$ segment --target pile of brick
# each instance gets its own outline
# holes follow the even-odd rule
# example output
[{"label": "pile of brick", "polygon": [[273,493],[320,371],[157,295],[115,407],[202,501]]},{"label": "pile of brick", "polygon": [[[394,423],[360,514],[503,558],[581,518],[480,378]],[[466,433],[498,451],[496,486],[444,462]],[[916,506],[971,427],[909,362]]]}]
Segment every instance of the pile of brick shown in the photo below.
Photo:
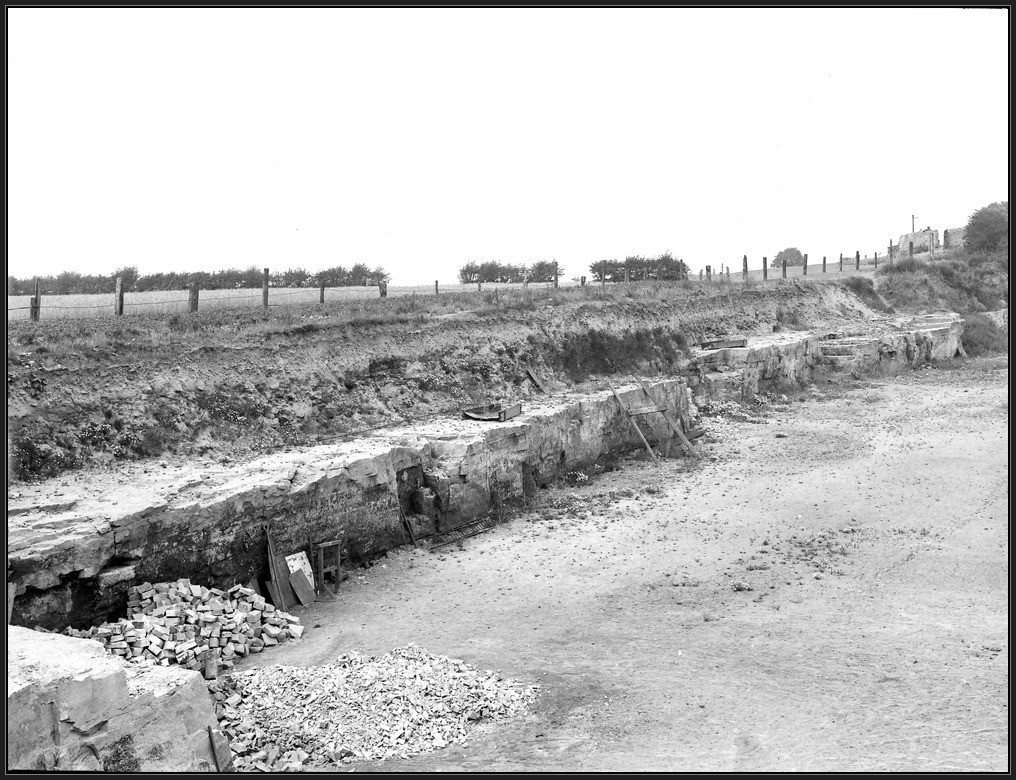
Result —
[{"label": "pile of brick", "polygon": [[350,652],[328,665],[304,668],[271,666],[231,673],[209,683],[221,729],[228,735],[235,768],[239,771],[277,771],[332,770],[351,761],[406,758],[465,741],[471,723],[506,720],[522,714],[537,693],[537,686],[526,686],[491,671],[480,671],[457,659],[434,655],[410,644],[385,655],[366,657]]},{"label": "pile of brick", "polygon": [[66,629],[64,634],[97,640],[113,653],[135,663],[168,665],[174,663],[202,672],[208,680],[233,667],[235,659],[302,635],[304,629],[299,618],[277,609],[252,589],[237,584],[227,591],[192,584],[185,578],[172,583],[144,584],[130,588],[128,592],[128,617],[113,623],[104,623],[84,631]]}]

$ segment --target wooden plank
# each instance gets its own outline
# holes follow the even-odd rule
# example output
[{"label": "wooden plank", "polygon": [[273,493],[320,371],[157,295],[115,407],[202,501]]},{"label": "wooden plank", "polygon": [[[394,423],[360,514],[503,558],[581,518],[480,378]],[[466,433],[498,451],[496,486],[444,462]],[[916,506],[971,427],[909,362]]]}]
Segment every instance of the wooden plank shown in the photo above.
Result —
[{"label": "wooden plank", "polygon": [[7,583],[7,623],[10,624],[14,602],[17,590],[17,585],[14,583]]},{"label": "wooden plank", "polygon": [[401,503],[399,504],[399,515],[404,527],[414,546],[415,547],[419,547],[410,523],[402,508]]},{"label": "wooden plank", "polygon": [[245,586],[249,589],[253,590],[257,595],[261,596],[263,595],[259,586],[258,579],[255,577]]},{"label": "wooden plank", "polygon": [[279,593],[276,583],[272,580],[267,580],[265,584],[268,595],[273,605],[277,605],[277,608],[281,608],[282,598]]},{"label": "wooden plank", "polygon": [[[274,595],[272,592],[273,588],[269,586],[269,591],[273,598],[273,604],[284,611],[288,611],[282,587],[283,583],[280,579],[282,575],[282,571],[289,571],[282,556],[281,568],[276,559],[274,544],[270,531],[269,526],[265,523],[264,528],[266,536],[270,577],[274,584]],[[288,586],[288,573],[284,582]],[[275,596],[279,596],[276,602]]]},{"label": "wooden plank", "polygon": [[610,382],[608,381],[608,386],[621,408],[629,422],[637,433],[654,463],[659,464],[657,457],[634,419],[628,411]]},{"label": "wooden plank", "polygon": [[278,575],[273,578],[275,582],[283,601],[283,605],[279,605],[283,611],[288,611],[289,606],[295,606],[297,602],[297,596],[290,582],[290,572],[286,558],[284,555],[276,553],[275,557],[275,568]]},{"label": "wooden plank", "polygon": [[702,349],[713,349],[730,348],[743,347],[747,345],[747,338],[735,338],[737,339],[717,340],[704,342],[700,345]]},{"label": "wooden plank", "polygon": [[315,602],[315,592],[302,569],[298,569],[290,573],[289,577],[289,581],[297,599],[304,607]]},{"label": "wooden plank", "polygon": [[544,394],[548,395],[550,394],[548,390],[540,378],[529,368],[527,368],[526,371],[529,377],[534,383]]},{"label": "wooden plank", "polygon": [[[682,444],[692,456],[698,456],[693,446],[678,424],[677,426],[665,412],[660,412],[669,426],[678,437]],[[636,379],[644,393],[653,403],[656,403],[645,384],[637,375]]]},{"label": "wooden plank", "polygon": [[638,409],[629,410],[629,414],[633,416],[654,413],[667,412],[667,406],[652,406],[650,407],[642,407]]}]

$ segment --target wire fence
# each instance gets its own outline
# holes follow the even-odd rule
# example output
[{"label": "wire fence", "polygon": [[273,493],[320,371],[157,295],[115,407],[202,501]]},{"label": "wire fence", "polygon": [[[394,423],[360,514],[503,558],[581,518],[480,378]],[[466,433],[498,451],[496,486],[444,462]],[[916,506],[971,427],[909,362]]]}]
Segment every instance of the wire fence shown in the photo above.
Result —
[{"label": "wire fence", "polygon": [[[619,282],[596,280],[591,275],[561,278],[556,282],[495,282],[418,285],[393,285],[365,287],[336,287],[268,288],[266,295],[265,289],[209,290],[207,296],[192,288],[185,297],[182,291],[158,291],[72,295],[40,294],[36,312],[33,295],[7,296],[7,317],[9,321],[45,318],[98,318],[145,312],[173,315],[213,308],[279,308],[298,305],[375,300],[385,297],[420,296],[501,290],[548,289],[556,287],[597,286],[616,286]],[[873,255],[861,257],[856,252],[849,256],[809,258],[806,266],[798,265],[763,268],[757,259],[745,273],[744,260],[688,274],[688,281],[694,283],[728,282],[733,283],[778,281],[784,279],[807,279],[817,281],[845,276],[873,276],[879,265],[893,263],[888,256]],[[657,280],[630,279],[632,283]],[[927,254],[915,255],[915,259],[925,259]]]}]

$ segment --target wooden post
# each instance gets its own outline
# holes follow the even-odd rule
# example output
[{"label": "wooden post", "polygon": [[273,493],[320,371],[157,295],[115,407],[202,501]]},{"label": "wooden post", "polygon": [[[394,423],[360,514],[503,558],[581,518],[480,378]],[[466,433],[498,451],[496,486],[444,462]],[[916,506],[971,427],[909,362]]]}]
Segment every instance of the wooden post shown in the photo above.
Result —
[{"label": "wooden post", "polygon": [[605,287],[606,273],[607,267],[605,262],[603,268],[601,275],[601,287]]},{"label": "wooden post", "polygon": [[439,295],[439,285],[438,280],[435,280],[434,288],[435,290],[435,295]]},{"label": "wooden post", "polygon": [[855,260],[855,270],[859,270],[860,264],[860,255],[859,251],[860,250],[856,251]]},{"label": "wooden post", "polygon": [[711,281],[711,265],[706,265],[705,268],[705,272],[706,280],[707,282]]},{"label": "wooden post", "polygon": [[787,276],[787,271],[786,273],[787,265],[786,259],[785,256],[782,262],[782,277],[784,280]]},{"label": "wooden post", "polygon": [[325,302],[325,283],[322,281],[320,284],[319,303],[322,304]]},{"label": "wooden post", "polygon": [[841,273],[843,269],[843,257],[842,253],[840,253],[839,260],[839,269]]},{"label": "wooden post", "polygon": [[664,279],[663,273],[664,275],[663,265],[659,265],[657,271],[657,281],[662,282]]},{"label": "wooden post", "polygon": [[878,267],[878,253],[876,250],[874,257],[874,266],[876,270]]},{"label": "wooden post", "polygon": [[189,311],[193,313],[198,311],[199,285],[197,281],[191,283],[189,295]]},{"label": "wooden post", "polygon": [[803,275],[807,275],[808,269],[808,255],[806,252],[803,256]]},{"label": "wooden post", "polygon": [[263,268],[263,308],[267,310],[269,305],[268,301],[269,291],[269,268]]},{"label": "wooden post", "polygon": [[768,262],[767,257],[764,257],[762,266],[763,276],[763,281],[766,281],[768,277]]},{"label": "wooden post", "polygon": [[[703,279],[703,273],[704,273],[703,269],[700,269],[699,273],[700,283]],[[627,275],[627,270],[626,272],[626,277]]]},{"label": "wooden post", "polygon": [[[627,283],[630,281],[630,268],[626,266],[624,270],[624,282]],[[702,272],[700,269],[700,278],[702,274]]]},{"label": "wooden post", "polygon": [[478,280],[477,283],[477,291],[481,291],[482,286],[482,282]]},{"label": "wooden post", "polygon": [[826,268],[827,264],[826,260],[826,256],[823,256],[822,263],[822,274],[826,273]]},{"label": "wooden post", "polygon": [[387,298],[387,282],[382,280],[383,281],[379,281],[379,298]]},{"label": "wooden post", "polygon": [[910,259],[913,259],[913,251],[914,245],[913,241],[909,241],[909,255]]},{"label": "wooden post", "polygon": [[743,268],[742,273],[743,279],[747,280],[748,276],[748,260],[746,254],[743,257]]},{"label": "wooden post", "polygon": [[123,279],[121,275],[116,278],[115,294],[114,316],[122,316],[124,307],[124,298]]},{"label": "wooden post", "polygon": [[557,289],[559,285],[559,266],[556,260],[554,262],[554,288]]},{"label": "wooden post", "polygon": [[38,321],[40,317],[41,303],[40,283],[38,278],[36,278],[34,295],[30,301],[30,321]]},{"label": "wooden post", "polygon": [[581,275],[580,280],[580,286],[584,287],[586,283],[586,277]]}]

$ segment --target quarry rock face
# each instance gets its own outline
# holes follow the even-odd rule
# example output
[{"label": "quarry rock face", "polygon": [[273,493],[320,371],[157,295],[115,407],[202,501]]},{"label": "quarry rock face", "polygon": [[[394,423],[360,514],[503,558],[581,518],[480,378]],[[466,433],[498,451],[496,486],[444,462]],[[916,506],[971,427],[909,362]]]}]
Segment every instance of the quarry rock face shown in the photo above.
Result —
[{"label": "quarry rock face", "polygon": [[220,752],[223,743],[205,682],[198,673],[176,667],[143,667],[126,664],[111,655],[97,642],[8,625],[7,769],[14,770],[136,772],[185,771],[217,771],[212,740],[219,740]]},{"label": "quarry rock face", "polygon": [[[610,390],[584,394],[566,393],[527,402],[525,413],[502,423],[448,418],[380,430],[365,438],[266,456],[242,465],[197,470],[173,481],[152,476],[117,495],[81,496],[63,504],[11,506],[8,515],[9,580],[17,585],[12,623],[49,628],[88,627],[122,611],[130,585],[190,578],[207,586],[224,588],[266,577],[265,526],[269,527],[280,553],[310,552],[314,543],[342,539],[345,561],[367,561],[386,550],[410,542],[401,515],[420,533],[448,531],[608,454],[642,447],[637,434]],[[783,384],[804,385],[822,370],[894,372],[962,354],[962,319],[951,313],[882,322],[882,327],[857,333],[781,334],[746,347],[698,351],[690,362],[688,377],[651,384],[652,405],[638,386],[619,387],[619,396],[629,410],[662,403],[687,431],[689,424],[689,388],[698,399],[747,399]],[[650,443],[669,448],[673,434],[659,413],[638,418]]]},{"label": "quarry rock face", "polygon": [[[450,419],[386,430],[356,441],[267,456],[237,467],[209,469],[169,484],[164,481],[130,486],[130,501],[114,501],[108,496],[77,500],[71,509],[51,513],[23,506],[9,520],[10,580],[18,585],[12,623],[50,628],[85,627],[123,609],[129,586],[188,577],[209,586],[227,587],[263,575],[267,568],[264,527],[268,525],[280,553],[309,552],[313,543],[343,538],[346,559],[361,560],[410,541],[399,516],[430,512],[416,527],[444,531],[491,511],[495,502],[517,498],[607,454],[641,446],[638,436],[610,390],[587,395],[565,394],[533,404],[533,410],[503,423]],[[688,427],[688,386],[682,378],[649,385],[653,400],[666,406],[671,419]],[[641,417],[643,430],[651,443],[668,445],[673,435],[660,414]],[[619,387],[619,397],[630,410],[648,405],[640,387]]]}]

